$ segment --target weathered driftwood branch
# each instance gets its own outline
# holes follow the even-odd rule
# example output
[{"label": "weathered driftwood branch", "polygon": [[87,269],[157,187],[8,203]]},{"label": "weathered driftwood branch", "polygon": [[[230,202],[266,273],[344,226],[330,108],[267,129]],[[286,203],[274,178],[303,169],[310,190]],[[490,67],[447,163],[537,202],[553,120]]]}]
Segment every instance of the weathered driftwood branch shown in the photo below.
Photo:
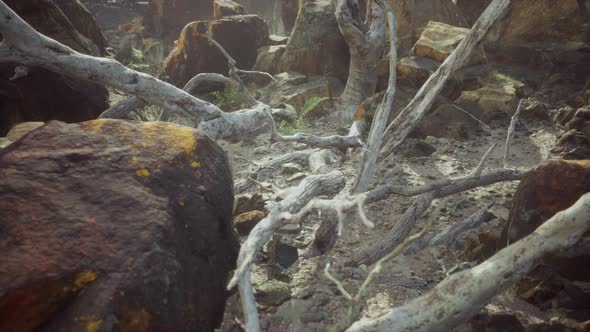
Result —
[{"label": "weathered driftwood branch", "polygon": [[295,142],[307,144],[307,145],[320,148],[336,148],[343,149],[355,147],[359,147],[363,145],[361,138],[361,132],[350,134],[345,136],[337,135],[326,136],[322,137],[310,134],[302,133],[298,133],[291,135],[284,135],[280,134],[274,122],[271,123],[271,137],[273,141],[290,142]]},{"label": "weathered driftwood branch", "polygon": [[517,109],[514,115],[512,116],[510,124],[508,129],[507,136],[505,144],[503,160],[503,164],[504,168],[508,168],[509,166],[508,164],[510,147],[512,139],[513,139],[516,126],[519,120],[519,116],[523,107],[525,99],[520,99]]},{"label": "weathered driftwood branch", "polygon": [[[264,160],[256,164],[247,171],[247,176],[252,178],[259,182],[264,182],[280,169],[281,165],[293,162],[301,165],[305,164],[314,152],[314,150],[304,150],[302,151],[296,151],[268,160]],[[238,181],[237,181],[234,187],[235,192],[239,194],[250,190],[253,186],[253,182],[247,179],[243,179]]]},{"label": "weathered driftwood branch", "polygon": [[363,150],[359,172],[355,183],[353,187],[353,193],[365,192],[368,188],[369,183],[375,171],[377,159],[381,145],[383,136],[392,107],[396,91],[397,42],[397,22],[395,14],[388,1],[376,0],[375,2],[383,9],[387,17],[387,22],[389,29],[390,46],[389,57],[389,73],[388,86],[381,104],[377,110],[370,129],[366,145],[366,149]]},{"label": "weathered driftwood branch", "polygon": [[358,321],[349,328],[349,332],[380,331],[447,331],[476,314],[492,297],[514,284],[529,272],[547,254],[558,253],[574,246],[590,227],[590,194],[585,194],[572,206],[566,210],[558,213],[547,221],[530,235],[511,245],[476,267],[451,275],[429,292],[377,318]]},{"label": "weathered driftwood branch", "polygon": [[[383,241],[375,243],[365,250],[359,253],[350,261],[345,264],[347,265],[357,266],[361,264],[372,264],[395,248],[398,245],[410,234],[417,221],[431,205],[434,199],[452,195],[479,187],[499,182],[517,180],[521,179],[526,173],[525,171],[508,170],[494,171],[488,174],[481,174],[485,162],[488,158],[492,149],[489,149],[483,157],[478,165],[470,175],[461,178],[444,180],[420,187],[400,190],[397,192],[403,195],[412,194],[419,195],[416,200],[404,213],[400,219],[393,228],[387,235]],[[367,201],[370,202],[387,197],[387,195],[396,189],[390,187],[382,186],[367,193]]]},{"label": "weathered driftwood branch", "polygon": [[377,262],[371,270],[356,294],[354,297],[349,294],[338,280],[329,273],[329,263],[325,268],[324,272],[328,279],[335,283],[341,292],[349,302],[349,306],[345,315],[338,320],[335,330],[337,331],[341,331],[345,330],[361,317],[362,309],[371,285],[381,271],[382,273],[383,265],[404,252],[408,247],[421,238],[432,228],[432,218],[429,223],[418,233],[408,237],[393,250]]},{"label": "weathered driftwood branch", "polygon": [[467,35],[437,70],[424,84],[413,99],[399,115],[391,123],[386,130],[385,143],[381,151],[380,160],[395,152],[433,104],[436,98],[442,90],[447,80],[468,61],[473,50],[484,37],[491,26],[505,13],[511,2],[510,0],[493,0],[481,15]]},{"label": "weathered driftwood branch", "polygon": [[434,231],[427,234],[417,241],[405,251],[405,255],[413,255],[427,248],[444,244],[449,245],[453,243],[457,240],[458,236],[468,230],[476,228],[484,222],[489,220],[490,214],[488,211],[494,204],[493,202],[470,216],[466,219],[458,223],[449,226],[441,231]]},{"label": "weathered driftwood branch", "polygon": [[[191,79],[182,89],[191,95],[195,96],[201,93],[211,92],[213,88],[224,88],[229,87],[237,91],[241,91],[241,84],[234,80],[223,75],[215,73],[200,73]],[[131,112],[149,105],[149,103],[142,99],[134,96],[130,96],[116,104],[99,115],[99,118],[113,118],[120,119],[127,118]],[[243,95],[247,100],[248,106],[255,106],[258,102],[248,93],[243,93]]]},{"label": "weathered driftwood branch", "polygon": [[296,187],[287,189],[286,196],[282,201],[267,203],[268,215],[261,222],[257,224],[241,247],[237,263],[237,268],[228,285],[228,290],[238,285],[240,292],[240,298],[246,321],[247,331],[259,331],[258,313],[251,288],[250,270],[258,251],[268,241],[275,230],[291,221],[296,219],[292,217],[300,212],[313,198],[323,195],[335,195],[343,189],[346,183],[344,176],[336,172],[332,174],[311,176],[305,179]]}]

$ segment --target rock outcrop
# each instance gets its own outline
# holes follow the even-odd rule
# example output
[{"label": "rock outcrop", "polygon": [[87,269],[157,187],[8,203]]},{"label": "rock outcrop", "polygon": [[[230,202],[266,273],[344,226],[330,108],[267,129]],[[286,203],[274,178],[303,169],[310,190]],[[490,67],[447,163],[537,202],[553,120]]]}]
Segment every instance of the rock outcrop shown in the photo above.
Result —
[{"label": "rock outcrop", "polygon": [[305,3],[300,16],[298,17],[293,30],[279,64],[279,71],[283,72],[292,71],[301,73],[309,77],[316,76],[333,76],[344,82],[347,80],[350,57],[348,46],[342,36],[336,21],[334,4],[330,1],[320,0]]},{"label": "rock outcrop", "polygon": [[192,128],[162,122],[132,123],[119,120],[96,120],[77,124],[69,124],[53,121],[31,132],[0,152],[0,249],[0,331],[212,331],[221,322],[226,298],[226,283],[229,272],[234,268],[239,245],[232,222],[233,186],[230,167],[224,152],[218,145]]},{"label": "rock outcrop", "polygon": [[[14,74],[15,64],[4,63],[0,65],[0,136],[5,135],[9,129],[20,122],[58,120],[69,122],[78,122],[96,118],[101,112],[108,108],[108,93],[107,89],[99,85],[76,79],[69,78],[55,72],[36,67],[30,68],[28,75],[14,80],[9,80]],[[49,0],[6,0],[7,5],[39,32],[64,44],[79,52],[96,56],[104,55],[104,39],[96,23],[78,1],[68,0],[53,1]],[[68,17],[63,13],[68,13],[76,17]]]},{"label": "rock outcrop", "polygon": [[202,73],[217,73],[227,75],[228,71],[227,60],[218,48],[209,41],[208,34],[211,33],[212,38],[220,44],[236,60],[238,68],[248,70],[255,64],[257,56],[257,50],[261,47],[269,44],[269,36],[267,24],[257,15],[238,15],[211,21],[198,21],[190,23],[182,30],[176,46],[169,55],[163,66],[162,77],[174,85],[181,87],[197,74]]}]

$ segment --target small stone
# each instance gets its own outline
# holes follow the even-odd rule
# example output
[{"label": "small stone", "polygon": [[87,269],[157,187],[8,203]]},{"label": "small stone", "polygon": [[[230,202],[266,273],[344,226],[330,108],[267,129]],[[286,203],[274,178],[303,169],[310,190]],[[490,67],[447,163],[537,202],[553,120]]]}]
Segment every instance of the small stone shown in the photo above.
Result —
[{"label": "small stone", "polygon": [[299,165],[295,163],[286,163],[282,165],[281,166],[281,173],[287,175],[294,175],[294,174],[302,172],[302,167]]},{"label": "small stone", "polygon": [[235,200],[236,203],[234,211],[234,216],[240,215],[240,214],[256,210],[265,211],[265,201],[261,194],[255,194],[253,195],[241,195],[236,197]]},{"label": "small stone", "polygon": [[279,238],[269,244],[269,253],[271,258],[282,267],[287,268],[291,267],[298,259],[298,250],[294,247],[284,243]]},{"label": "small stone", "polygon": [[269,280],[255,287],[255,295],[257,303],[268,306],[278,306],[285,302],[291,298],[291,291],[289,286],[287,283],[275,280]]},{"label": "small stone", "polygon": [[239,234],[243,236],[247,236],[254,227],[265,217],[265,213],[256,209],[255,211],[246,212],[239,215],[235,218],[235,226]]},{"label": "small stone", "polygon": [[421,140],[409,139],[405,147],[404,154],[405,157],[426,157],[431,155],[437,151],[435,147]]}]

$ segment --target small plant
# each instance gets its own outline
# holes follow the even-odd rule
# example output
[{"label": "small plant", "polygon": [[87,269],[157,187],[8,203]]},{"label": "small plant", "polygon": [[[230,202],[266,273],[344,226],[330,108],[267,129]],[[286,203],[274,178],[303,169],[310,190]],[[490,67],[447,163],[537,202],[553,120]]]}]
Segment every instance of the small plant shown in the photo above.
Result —
[{"label": "small plant", "polygon": [[304,119],[320,105],[322,101],[326,100],[327,98],[316,97],[312,97],[305,102],[302,108],[298,110],[293,106],[289,104],[285,104],[286,109],[292,114],[291,118],[283,120],[280,124],[279,128],[286,134],[290,135],[300,131],[303,123]]},{"label": "small plant", "polygon": [[143,49],[139,49],[132,47],[128,49],[117,54],[117,59],[131,69],[142,72],[152,75],[156,74],[158,66],[150,64],[147,58],[146,60],[146,55],[150,52],[157,46],[161,44],[155,40],[151,42],[147,43],[143,46]]},{"label": "small plant", "polygon": [[133,120],[145,122],[154,121],[161,121],[163,114],[163,109],[158,106],[153,105],[151,106],[147,106],[140,110],[134,111],[130,113],[130,116]]},{"label": "small plant", "polygon": [[223,91],[215,91],[210,94],[215,98],[215,104],[220,108],[224,110],[233,110],[241,108],[247,101],[243,94],[236,89],[230,86],[226,86]]}]

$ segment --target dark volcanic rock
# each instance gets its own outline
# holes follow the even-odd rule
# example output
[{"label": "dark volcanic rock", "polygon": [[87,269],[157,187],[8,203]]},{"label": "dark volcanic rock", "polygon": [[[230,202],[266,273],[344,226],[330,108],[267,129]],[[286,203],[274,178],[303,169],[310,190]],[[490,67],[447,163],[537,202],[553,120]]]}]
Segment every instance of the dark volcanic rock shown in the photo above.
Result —
[{"label": "dark volcanic rock", "polygon": [[558,212],[564,210],[572,205],[584,194],[590,191],[590,160],[551,160],[542,164],[532,171],[521,181],[513,199],[513,203],[508,222],[503,233],[502,244],[513,243],[531,233],[539,226]]},{"label": "dark volcanic rock", "polygon": [[227,293],[225,287],[229,271],[234,268],[239,245],[232,224],[233,187],[230,168],[223,150],[212,141],[191,128],[162,122],[130,123],[118,120],[96,120],[79,124],[50,123],[33,131],[0,152],[0,292],[0,331],[9,331],[211,331],[221,322]]},{"label": "dark volcanic rock", "polygon": [[[68,122],[78,122],[93,119],[108,107],[108,91],[103,86],[80,80],[68,78],[58,73],[36,67],[31,68],[28,75],[12,81],[8,80],[14,75],[15,64],[5,63],[0,65],[0,136],[4,136],[15,124],[28,121],[37,121],[60,120]],[[88,18],[89,14],[77,1],[63,0],[58,2],[37,0],[7,0],[6,3],[18,14],[38,31],[70,47],[79,52],[96,56],[104,55],[104,40],[95,21]],[[77,13],[75,18],[68,18],[60,8],[62,5],[67,13]],[[84,14],[87,19],[79,20]],[[85,31],[77,31],[77,27]]]}]

